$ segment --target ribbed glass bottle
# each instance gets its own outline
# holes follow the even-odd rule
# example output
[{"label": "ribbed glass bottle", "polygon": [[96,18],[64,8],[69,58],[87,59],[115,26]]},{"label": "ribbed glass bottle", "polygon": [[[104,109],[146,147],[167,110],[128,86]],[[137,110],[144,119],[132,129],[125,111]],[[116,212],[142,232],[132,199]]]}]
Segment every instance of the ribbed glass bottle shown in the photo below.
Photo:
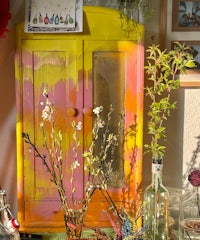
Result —
[{"label": "ribbed glass bottle", "polygon": [[169,215],[168,211],[169,203],[169,193],[167,189],[163,186],[162,181],[162,170],[163,166],[162,159],[153,159],[152,164],[152,182],[146,189],[145,188],[143,200],[144,198],[144,211],[143,224],[146,229],[145,232],[145,239],[152,240],[167,240],[168,238],[168,221]]}]

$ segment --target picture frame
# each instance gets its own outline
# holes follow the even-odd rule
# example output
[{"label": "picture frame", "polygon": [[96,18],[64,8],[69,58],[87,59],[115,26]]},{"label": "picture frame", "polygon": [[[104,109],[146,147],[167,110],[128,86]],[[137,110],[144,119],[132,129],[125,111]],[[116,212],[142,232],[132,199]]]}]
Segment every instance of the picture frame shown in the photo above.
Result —
[{"label": "picture frame", "polygon": [[[196,67],[192,68],[193,69],[188,69],[186,70],[186,74],[182,75],[180,75],[180,86],[185,87],[199,87],[200,85],[200,41],[178,41],[179,43],[187,45],[191,47],[191,53],[193,56],[195,61]],[[172,48],[173,46],[175,41],[172,42]]]},{"label": "picture frame", "polygon": [[182,75],[179,76],[180,82],[180,86],[183,87],[200,87],[200,72],[195,70],[194,70],[191,69],[186,71],[186,74]]},{"label": "picture frame", "polygon": [[200,31],[200,0],[173,0],[172,3],[172,31]]},{"label": "picture frame", "polygon": [[193,70],[198,71],[200,72],[200,41],[178,41],[182,44],[184,44],[191,47],[191,54],[192,54],[195,61],[196,66],[197,67],[193,68]]},{"label": "picture frame", "polygon": [[32,33],[61,33],[82,32],[83,30],[83,0],[56,0],[58,1],[50,0],[26,0],[25,13],[25,18],[24,31]]}]

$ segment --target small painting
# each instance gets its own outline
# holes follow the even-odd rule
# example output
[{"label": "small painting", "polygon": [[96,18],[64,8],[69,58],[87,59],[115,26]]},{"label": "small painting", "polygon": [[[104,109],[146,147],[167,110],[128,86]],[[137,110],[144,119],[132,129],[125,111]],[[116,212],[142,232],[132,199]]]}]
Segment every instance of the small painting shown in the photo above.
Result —
[{"label": "small painting", "polygon": [[179,43],[184,43],[189,46],[191,47],[191,53],[193,56],[195,63],[196,67],[192,69],[195,70],[200,70],[200,41],[182,41]]},{"label": "small painting", "polygon": [[173,0],[172,11],[172,31],[199,31],[200,29],[200,0],[189,1],[187,0]]},{"label": "small painting", "polygon": [[[178,41],[182,44],[184,44],[190,46],[191,51],[190,52],[193,56],[195,63],[196,67],[190,69],[190,68],[187,69],[186,74],[180,75],[180,86],[185,87],[199,87],[200,85],[200,41]],[[172,44],[172,48],[174,44],[174,42],[173,41]]]},{"label": "small painting", "polygon": [[82,0],[56,0],[58,1],[52,0],[28,0],[26,1],[25,24],[25,32],[51,32],[49,33],[56,32],[54,33],[61,32],[82,32],[82,19],[83,11],[82,7],[83,5]]}]

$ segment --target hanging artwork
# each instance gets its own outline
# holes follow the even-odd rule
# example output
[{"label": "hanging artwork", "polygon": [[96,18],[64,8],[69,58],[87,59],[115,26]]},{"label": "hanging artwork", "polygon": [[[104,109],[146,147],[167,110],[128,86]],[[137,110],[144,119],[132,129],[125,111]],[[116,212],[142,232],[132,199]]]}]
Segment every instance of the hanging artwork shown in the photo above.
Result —
[{"label": "hanging artwork", "polygon": [[4,37],[4,33],[9,30],[7,30],[7,25],[9,20],[11,17],[11,15],[9,11],[9,1],[7,0],[1,0],[0,3],[0,38]]},{"label": "hanging artwork", "polygon": [[[190,46],[190,52],[192,55],[194,59],[195,65],[195,67],[191,69],[191,71],[198,70],[199,72],[200,68],[200,41],[178,41],[182,44],[186,44],[184,45]],[[172,42],[172,46],[174,46],[174,42]]]},{"label": "hanging artwork", "polygon": [[172,31],[199,31],[200,29],[200,0],[191,0],[193,1],[185,0],[173,0],[172,11]]},{"label": "hanging artwork", "polygon": [[[190,52],[192,55],[194,59],[195,65],[196,65],[195,67],[191,69],[187,69],[187,70],[185,75],[180,75],[180,85],[184,87],[188,87],[186,86],[193,87],[199,87],[200,85],[200,41],[178,41],[181,43],[190,46],[191,51]],[[172,42],[172,47],[174,44],[174,42]]]},{"label": "hanging artwork", "polygon": [[50,0],[26,0],[25,23],[25,32],[61,32],[59,33],[66,32],[82,32],[82,7],[83,5],[82,0],[67,0],[69,1],[63,0],[56,0],[58,1]]}]

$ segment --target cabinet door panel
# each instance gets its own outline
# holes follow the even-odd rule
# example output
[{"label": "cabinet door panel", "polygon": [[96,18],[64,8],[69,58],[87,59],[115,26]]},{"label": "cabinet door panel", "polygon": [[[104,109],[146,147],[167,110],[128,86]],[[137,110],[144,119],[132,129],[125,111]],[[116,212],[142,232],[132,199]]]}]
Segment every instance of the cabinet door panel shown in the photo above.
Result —
[{"label": "cabinet door panel", "polygon": [[[80,51],[82,41],[47,41],[37,40],[33,41],[25,40],[22,43],[22,81],[23,88],[22,92],[23,96],[23,131],[28,132],[35,145],[39,147],[40,151],[49,157],[48,149],[43,147],[44,139],[40,126],[42,119],[42,112],[45,102],[43,95],[44,86],[48,88],[50,101],[55,105],[55,136],[60,129],[63,135],[62,146],[64,166],[63,166],[65,178],[64,181],[67,193],[71,191],[70,176],[71,178],[71,165],[74,153],[72,150],[73,142],[72,137],[72,128],[71,124],[73,120],[78,121],[82,121],[82,85],[82,76],[77,70],[77,65],[82,63],[79,57],[79,63],[76,58],[83,51]],[[49,224],[53,226],[59,220],[61,225],[63,225],[63,219],[57,191],[54,184],[50,180],[50,175],[40,158],[36,157],[33,151],[27,144],[24,144],[24,220],[26,225],[30,224],[32,225],[38,221],[43,223],[48,218]],[[82,199],[83,195],[83,165],[76,172],[78,178],[75,179],[74,186],[77,189],[73,196],[78,200]],[[49,140],[51,135],[47,135],[47,143],[49,147],[51,146]],[[67,198],[71,199],[71,194],[66,194]],[[51,131],[51,126],[47,126],[48,130]],[[82,131],[79,136],[82,138]],[[72,110],[76,110],[74,115]]]},{"label": "cabinet door panel", "polygon": [[[141,181],[141,169],[142,149],[140,139],[140,134],[142,126],[142,101],[140,100],[142,96],[141,86],[139,82],[143,73],[141,67],[143,63],[143,48],[137,42],[129,41],[84,41],[84,87],[84,95],[87,96],[84,100],[84,105],[92,107],[103,106],[105,113],[105,120],[111,103],[114,111],[110,129],[112,132],[117,133],[121,114],[125,113],[124,124],[125,129],[124,136],[120,135],[119,144],[113,166],[113,171],[112,182],[109,186],[109,192],[111,196],[117,203],[121,203],[128,208],[133,208],[140,201]],[[103,226],[108,226],[109,224],[106,214],[102,212],[102,209],[108,209],[108,205],[100,191],[97,191],[94,196],[90,205],[88,216],[88,222],[99,224],[95,219],[100,219]],[[86,126],[90,120],[88,132],[91,135],[92,117],[87,115],[84,119]],[[85,148],[88,147],[87,135],[84,135]],[[92,94],[88,94],[87,86],[92,90]],[[101,147],[102,143],[100,138],[99,147]]]}]

